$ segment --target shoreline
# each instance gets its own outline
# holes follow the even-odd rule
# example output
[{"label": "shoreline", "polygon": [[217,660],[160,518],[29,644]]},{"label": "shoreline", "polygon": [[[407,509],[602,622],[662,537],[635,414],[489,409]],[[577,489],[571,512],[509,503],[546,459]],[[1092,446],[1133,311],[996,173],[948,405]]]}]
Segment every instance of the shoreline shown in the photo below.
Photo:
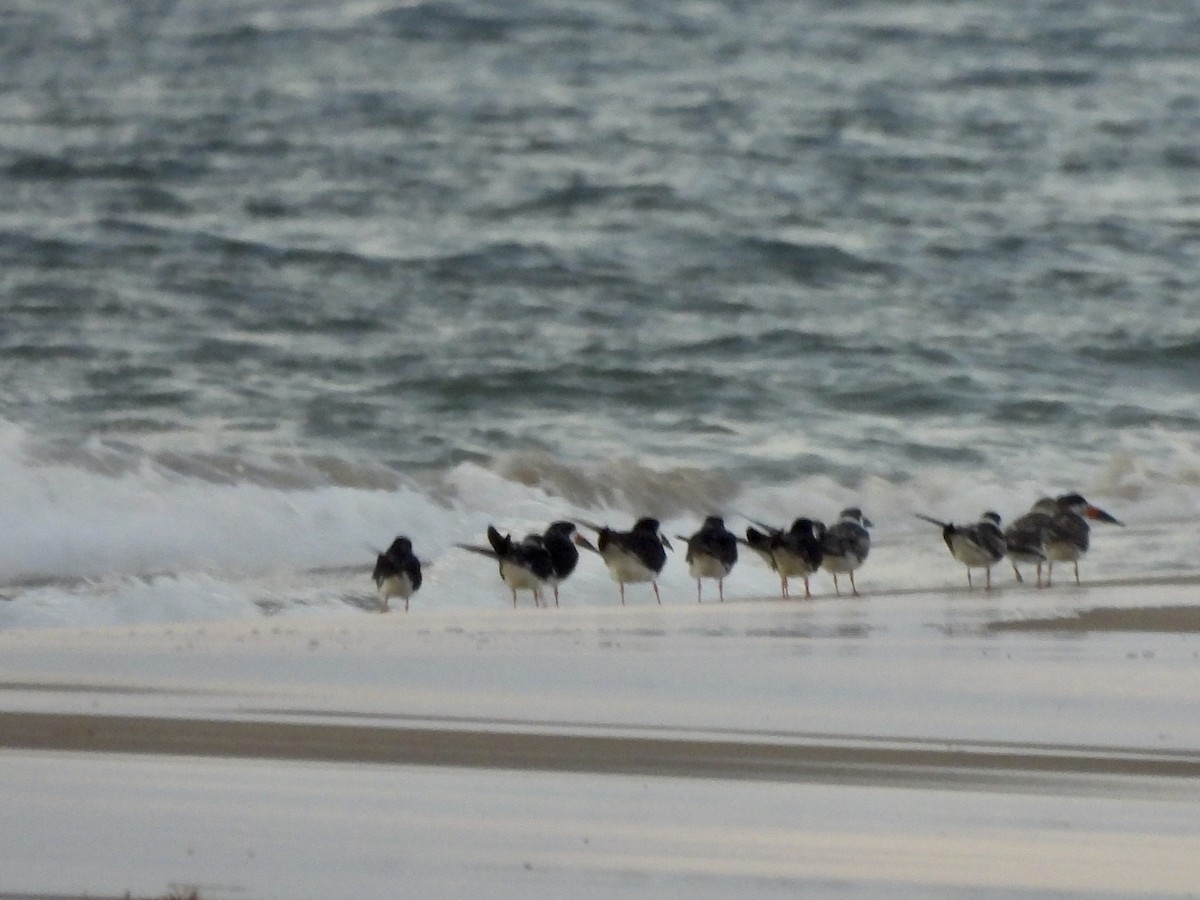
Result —
[{"label": "shoreline", "polygon": [[[1006,581],[986,591],[955,584],[914,586],[880,585],[864,586],[857,597],[820,593],[805,599],[781,599],[776,592],[734,595],[719,603],[711,599],[703,603],[673,600],[658,606],[633,601],[626,607],[611,603],[565,604],[560,608],[537,609],[527,606],[514,609],[507,606],[449,607],[423,606],[415,601],[411,612],[380,610],[373,597],[363,605],[351,604],[328,615],[345,615],[367,621],[376,616],[426,625],[444,620],[456,621],[495,617],[502,619],[529,612],[550,617],[561,614],[631,615],[641,611],[693,610],[708,611],[755,607],[794,609],[850,606],[862,603],[879,603],[923,597],[954,599],[1028,599],[1030,603],[1051,603],[1060,608],[1060,614],[1045,617],[1030,613],[1014,619],[987,623],[986,630],[1022,630],[1025,621],[1029,630],[1124,631],[1200,633],[1200,574],[1178,573],[1135,578],[1096,578],[1078,585],[1063,583],[1046,589]],[[56,632],[160,631],[252,627],[275,629],[305,627],[302,623],[328,621],[325,616],[262,614],[209,618],[205,617],[121,622],[48,623],[0,625],[0,636]],[[1195,601],[1172,604],[1146,602],[1124,605],[1087,601],[1089,594],[1122,591],[1128,595],[1195,586]],[[18,601],[23,584],[0,586],[0,608]],[[1063,607],[1071,607],[1071,614],[1062,614]]]}]

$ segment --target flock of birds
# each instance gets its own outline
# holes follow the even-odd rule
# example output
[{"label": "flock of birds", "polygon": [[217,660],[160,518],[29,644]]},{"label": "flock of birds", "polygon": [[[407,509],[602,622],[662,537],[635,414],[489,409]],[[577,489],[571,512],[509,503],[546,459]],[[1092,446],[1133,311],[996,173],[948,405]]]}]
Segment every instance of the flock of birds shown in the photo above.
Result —
[{"label": "flock of birds", "polygon": [[[739,545],[751,548],[780,579],[781,598],[790,598],[789,579],[802,578],[805,598],[811,598],[809,578],[822,569],[832,574],[837,595],[841,595],[838,575],[848,575],[852,594],[859,596],[853,574],[866,561],[871,547],[870,522],[856,506],[843,510],[832,525],[800,516],[785,529],[752,521],[743,539],[727,529],[721,516],[709,516],[691,537],[675,536],[686,544],[686,561],[697,584],[697,600],[702,603],[702,582],[716,580],[719,599],[724,601],[723,582],[737,562]],[[576,570],[580,547],[600,555],[618,586],[622,606],[625,602],[625,584],[650,582],[657,602],[661,604],[657,581],[672,546],[656,518],[642,517],[626,532],[582,520],[580,524],[596,533],[595,544],[579,532],[576,522],[555,521],[541,534],[534,533],[517,540],[489,525],[487,531],[488,545],[456,544],[458,548],[493,559],[516,607],[519,591],[530,591],[536,606],[542,606],[545,589],[550,588],[558,606],[560,584]],[[1119,525],[1119,521],[1077,493],[1039,499],[1030,510],[1002,530],[1000,515],[988,510],[975,524],[958,525],[918,514],[918,518],[937,525],[952,556],[967,568],[968,587],[973,587],[972,569],[985,569],[985,589],[991,589],[991,569],[1008,556],[1018,582],[1024,582],[1018,564],[1036,565],[1038,587],[1051,585],[1054,562],[1073,563],[1076,584],[1079,580],[1078,561],[1089,550],[1089,519]],[[405,611],[422,582],[421,564],[408,537],[398,535],[386,551],[379,554],[372,574],[385,611],[391,598],[403,598]]]}]

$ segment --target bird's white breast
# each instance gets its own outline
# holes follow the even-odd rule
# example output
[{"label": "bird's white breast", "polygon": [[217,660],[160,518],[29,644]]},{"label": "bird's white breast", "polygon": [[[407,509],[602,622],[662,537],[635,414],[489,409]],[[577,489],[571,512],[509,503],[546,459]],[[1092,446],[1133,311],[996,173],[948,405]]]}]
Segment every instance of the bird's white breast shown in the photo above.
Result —
[{"label": "bird's white breast", "polygon": [[786,577],[807,576],[813,573],[812,567],[802,558],[793,553],[781,552],[775,552],[774,557],[775,567],[779,574]]},{"label": "bird's white breast", "polygon": [[719,560],[714,557],[698,553],[689,563],[689,570],[693,578],[699,579],[703,578],[724,579],[729,573],[730,569]]},{"label": "bird's white breast", "polygon": [[657,577],[656,573],[642,562],[638,557],[619,548],[609,546],[604,552],[603,556],[612,578],[619,582],[626,583],[652,581]]},{"label": "bird's white breast", "polygon": [[960,535],[951,535],[951,541],[952,555],[966,566],[976,568],[989,567],[995,564],[996,558],[985,549],[974,542]]},{"label": "bird's white breast", "polygon": [[384,578],[378,586],[378,592],[380,597],[385,600],[391,597],[410,598],[413,593],[412,581],[407,574],[402,573]]},{"label": "bird's white breast", "polygon": [[526,568],[506,562],[500,562],[500,569],[501,576],[507,586],[512,590],[540,590],[541,584],[535,575]]}]

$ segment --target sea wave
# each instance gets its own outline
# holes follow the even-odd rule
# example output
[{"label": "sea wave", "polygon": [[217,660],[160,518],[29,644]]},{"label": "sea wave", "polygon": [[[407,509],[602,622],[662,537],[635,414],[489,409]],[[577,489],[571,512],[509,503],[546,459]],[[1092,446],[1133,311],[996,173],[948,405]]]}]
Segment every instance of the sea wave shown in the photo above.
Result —
[{"label": "sea wave", "polygon": [[327,455],[158,452],[95,440],[73,447],[35,442],[23,428],[8,424],[0,428],[0,475],[7,487],[0,525],[8,537],[0,549],[0,585],[48,578],[87,578],[113,574],[138,577],[184,571],[257,573],[351,565],[363,559],[364,548],[383,546],[396,530],[416,530],[436,553],[466,538],[491,521],[536,521],[579,515],[623,520],[650,513],[683,527],[709,513],[751,513],[782,521],[802,512],[827,519],[851,502],[868,505],[884,530],[908,530],[912,510],[961,518],[993,506],[1011,518],[1044,493],[1075,488],[1122,504],[1123,520],[1196,519],[1200,501],[1200,446],[1180,440],[1167,466],[1120,452],[1086,476],[1051,484],[1032,477],[1022,482],[998,477],[972,458],[945,460],[934,454],[903,481],[864,474],[851,483],[813,472],[770,484],[741,481],[725,470],[694,467],[656,468],[618,457],[579,464],[533,450],[505,453],[489,461],[462,463],[447,469],[405,475],[380,464]]},{"label": "sea wave", "polygon": [[832,244],[802,243],[781,239],[751,237],[740,239],[738,246],[744,258],[743,265],[776,272],[800,283],[818,284],[849,275],[889,276],[895,274],[895,262],[876,259],[850,252]]}]

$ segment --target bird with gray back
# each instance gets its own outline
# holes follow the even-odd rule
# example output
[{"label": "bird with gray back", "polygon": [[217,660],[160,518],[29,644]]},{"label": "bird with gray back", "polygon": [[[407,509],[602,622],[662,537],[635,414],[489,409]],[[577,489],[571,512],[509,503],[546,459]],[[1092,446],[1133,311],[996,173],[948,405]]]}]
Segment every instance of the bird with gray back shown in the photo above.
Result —
[{"label": "bird with gray back", "polygon": [[826,529],[822,541],[822,567],[833,575],[836,595],[841,596],[838,580],[838,574],[849,574],[853,596],[859,596],[853,574],[866,560],[870,552],[871,540],[868,529],[873,525],[856,506],[842,510],[837,521]]}]

